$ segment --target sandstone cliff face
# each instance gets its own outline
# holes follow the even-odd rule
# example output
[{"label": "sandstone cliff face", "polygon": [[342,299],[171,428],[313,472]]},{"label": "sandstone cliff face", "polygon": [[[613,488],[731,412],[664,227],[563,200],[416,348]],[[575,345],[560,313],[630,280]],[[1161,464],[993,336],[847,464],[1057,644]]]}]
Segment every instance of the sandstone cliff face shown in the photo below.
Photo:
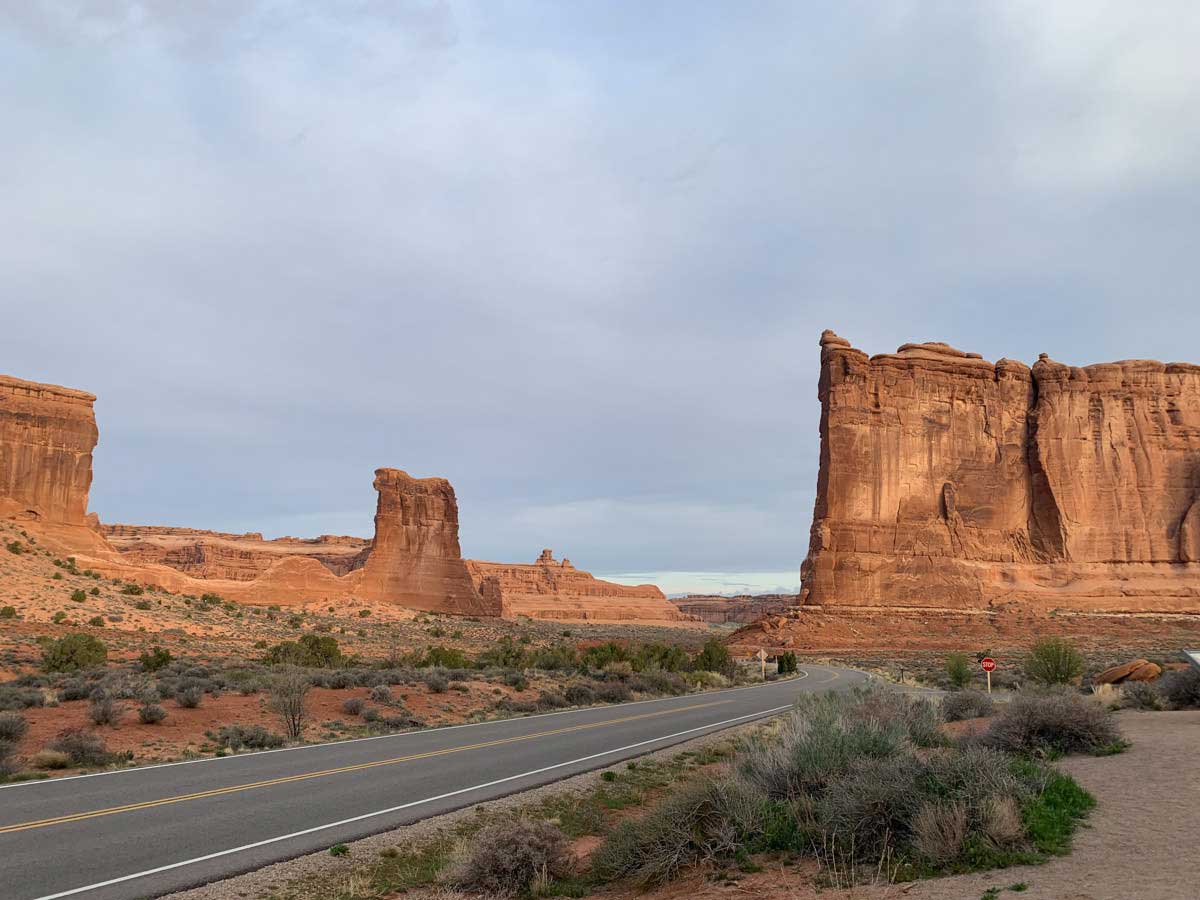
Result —
[{"label": "sandstone cliff face", "polygon": [[500,615],[500,609],[482,597],[473,582],[462,559],[458,537],[458,510],[454,490],[447,480],[439,478],[415,479],[400,469],[377,469],[374,485],[379,492],[373,546],[363,568],[347,577],[357,579],[355,595],[377,600],[385,599],[410,608],[473,615]]},{"label": "sandstone cliff face", "polygon": [[905,344],[896,353],[869,357],[829,331],[821,340],[821,456],[809,554],[802,569],[801,603],[828,605],[982,608],[1008,601],[1031,601],[1052,607],[1123,610],[1200,610],[1200,511],[1200,366],[1138,361],[1074,368],[1043,358],[1032,368],[1006,359],[994,364],[942,344]]},{"label": "sandstone cliff face", "polygon": [[56,525],[85,526],[88,496],[92,477],[92,451],[97,442],[98,434],[93,411],[94,396],[83,391],[0,376],[0,516]]},{"label": "sandstone cliff face", "polygon": [[283,559],[292,556],[316,560],[335,575],[344,575],[362,566],[371,546],[370,539],[344,536],[325,535],[312,539],[286,537],[266,541],[260,533],[232,534],[177,527],[108,524],[100,526],[100,533],[130,562],[141,564],[162,564],[198,578],[253,581]]},{"label": "sandstone cliff face", "polygon": [[521,615],[533,618],[566,621],[651,621],[664,622],[679,621],[685,618],[654,585],[627,586],[597,579],[589,573],[576,569],[566,558],[560,562],[554,559],[551,550],[545,549],[533,564],[514,564],[467,560],[467,567],[481,595],[500,601],[503,616],[511,619]]},{"label": "sandstone cliff face", "polygon": [[697,620],[712,624],[731,623],[749,624],[768,616],[782,614],[797,602],[797,596],[789,594],[723,596],[717,595],[693,595],[671,598],[670,602],[683,614]]}]

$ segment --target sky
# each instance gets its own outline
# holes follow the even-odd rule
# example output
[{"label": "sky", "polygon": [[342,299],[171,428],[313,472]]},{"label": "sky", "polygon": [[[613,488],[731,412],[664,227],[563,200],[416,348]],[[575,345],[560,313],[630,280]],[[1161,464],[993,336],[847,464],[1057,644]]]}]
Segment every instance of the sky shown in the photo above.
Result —
[{"label": "sky", "polygon": [[267,2],[263,0],[0,0],[0,373],[92,390],[100,429],[90,507],[104,520],[296,535],[372,533],[375,467],[450,478],[458,495],[464,556],[530,562],[547,546],[597,574],[659,583],[672,592],[796,589],[811,520],[818,454],[817,339],[829,327],[872,354],[924,339],[1032,363],[1042,351],[1072,365],[1126,358],[1199,361],[1200,8],[1189,2],[709,2]]}]

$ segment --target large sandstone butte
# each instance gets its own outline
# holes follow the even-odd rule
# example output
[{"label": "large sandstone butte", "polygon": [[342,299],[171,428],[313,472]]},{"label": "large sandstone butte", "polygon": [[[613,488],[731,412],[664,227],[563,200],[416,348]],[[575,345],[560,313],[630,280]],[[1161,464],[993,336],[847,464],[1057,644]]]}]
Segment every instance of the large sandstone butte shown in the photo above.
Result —
[{"label": "large sandstone butte", "polygon": [[98,438],[92,394],[0,376],[0,517],[19,520],[59,553],[76,555],[78,565],[111,576],[186,592],[217,593],[242,602],[298,604],[314,600],[359,599],[430,611],[475,615],[500,615],[500,602],[484,599],[475,588],[459,550],[457,504],[450,482],[439,478],[416,479],[397,469],[377,469],[375,482],[378,498],[374,540],[327,536],[309,541],[290,538],[266,541],[258,533],[238,536],[186,529],[120,525],[104,527],[86,510],[92,474],[92,452]]},{"label": "large sandstone butte", "polygon": [[94,395],[56,385],[40,384],[0,375],[0,517],[59,525],[85,526],[87,499],[92,477],[92,452],[99,438],[93,410]]},{"label": "large sandstone butte", "polygon": [[619,622],[625,621],[676,622],[685,618],[655,585],[627,586],[597,579],[588,572],[576,569],[568,559],[555,560],[550,549],[545,549],[533,564],[514,564],[467,560],[467,566],[481,595],[500,604],[505,617],[527,616],[531,618],[567,621]]},{"label": "large sandstone butte", "polygon": [[821,338],[820,405],[820,465],[809,553],[802,569],[801,605],[980,610],[1015,602],[1042,609],[1115,612],[1200,612],[1200,365],[1134,360],[1076,368],[1052,361],[1044,353],[1033,367],[1005,359],[992,363],[940,343],[905,344],[895,353],[870,357],[828,330]]}]

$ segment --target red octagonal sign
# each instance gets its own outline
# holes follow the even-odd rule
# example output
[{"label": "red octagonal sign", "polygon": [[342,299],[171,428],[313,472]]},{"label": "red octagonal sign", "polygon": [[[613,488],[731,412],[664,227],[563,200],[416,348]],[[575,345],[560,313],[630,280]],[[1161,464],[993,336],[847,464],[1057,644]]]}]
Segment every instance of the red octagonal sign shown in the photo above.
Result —
[{"label": "red octagonal sign", "polygon": [[990,657],[986,657],[980,661],[981,666],[984,671],[989,672],[994,671],[996,667],[996,663],[994,659]]}]

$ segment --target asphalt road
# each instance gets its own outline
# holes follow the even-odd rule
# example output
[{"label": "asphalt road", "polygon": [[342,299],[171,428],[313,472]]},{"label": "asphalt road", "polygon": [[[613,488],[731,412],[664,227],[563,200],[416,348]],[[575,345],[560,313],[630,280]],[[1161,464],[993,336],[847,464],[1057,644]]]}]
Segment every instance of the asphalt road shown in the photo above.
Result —
[{"label": "asphalt road", "polygon": [[725,728],[786,711],[800,692],[844,689],[867,678],[857,671],[807,666],[798,679],[759,686],[227,757],[132,769],[0,787],[0,897],[24,900],[79,896],[94,900],[153,897],[215,880],[627,759]]}]

